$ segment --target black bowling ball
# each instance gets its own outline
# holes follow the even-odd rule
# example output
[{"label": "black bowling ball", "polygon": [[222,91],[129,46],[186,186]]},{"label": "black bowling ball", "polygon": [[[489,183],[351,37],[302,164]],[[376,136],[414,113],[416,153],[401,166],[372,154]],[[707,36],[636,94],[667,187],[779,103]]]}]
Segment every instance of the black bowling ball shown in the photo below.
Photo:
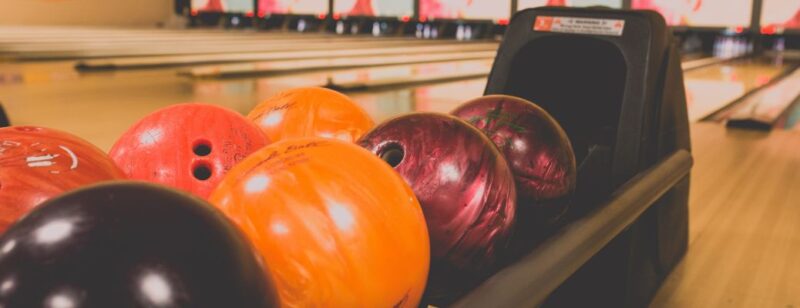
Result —
[{"label": "black bowling ball", "polygon": [[122,182],[94,186],[63,195],[44,203],[12,226],[0,239],[0,307],[277,307],[277,296],[272,282],[266,280],[262,264],[243,236],[225,217],[204,201],[163,187],[142,183]]}]

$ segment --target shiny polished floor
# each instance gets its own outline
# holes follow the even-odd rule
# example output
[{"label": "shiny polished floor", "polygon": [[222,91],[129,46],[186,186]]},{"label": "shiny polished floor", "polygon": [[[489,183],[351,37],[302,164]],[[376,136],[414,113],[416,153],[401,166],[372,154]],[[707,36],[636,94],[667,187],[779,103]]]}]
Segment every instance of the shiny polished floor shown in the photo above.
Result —
[{"label": "shiny polished floor", "polygon": [[741,60],[737,60],[722,64],[703,67],[688,72],[684,75],[687,92],[687,101],[690,120],[695,121],[700,120],[712,114],[721,107],[749,92],[768,83],[781,74],[788,66],[782,59],[770,58],[747,58]]},{"label": "shiny polished floor", "polygon": [[[195,80],[177,75],[177,69],[142,70],[77,74],[72,67],[72,62],[57,62],[14,64],[0,62],[0,98],[15,124],[47,126],[71,132],[92,142],[103,149],[108,150],[123,132],[138,119],[159,108],[182,102],[203,102],[226,106],[245,114],[259,102],[281,91],[295,87],[324,85],[330,80],[343,81],[372,80],[390,78],[402,78],[419,74],[430,74],[440,71],[466,70],[490,66],[488,61],[466,61],[315,73],[256,79]],[[484,78],[467,81],[410,89],[403,89],[372,93],[357,93],[352,95],[378,122],[391,116],[412,111],[448,111],[460,103],[481,95],[485,84]]]},{"label": "shiny polished floor", "polygon": [[[728,130],[716,123],[694,123],[691,128],[696,162],[692,178],[690,242],[689,252],[678,268],[669,278],[652,303],[653,307],[795,307],[800,305],[800,269],[796,261],[800,248],[800,209],[797,201],[800,194],[800,131],[777,131],[768,133]],[[181,102],[203,102],[224,105],[244,114],[260,101],[280,91],[294,87],[324,85],[330,80],[367,80],[394,78],[489,64],[456,62],[300,74],[258,79],[200,80],[178,76],[178,69],[154,69],[79,74],[72,69],[72,62],[0,62],[0,99],[15,124],[44,126],[72,132],[108,150],[119,135],[138,119],[159,108]],[[780,71],[782,66],[774,63],[740,61],[696,70],[686,75],[691,118],[697,120],[754,87],[767,82]],[[398,114],[416,111],[449,111],[461,102],[481,95],[486,79],[479,78],[473,80],[377,92],[351,94],[378,122]]]},{"label": "shiny polished floor", "polygon": [[800,267],[797,262],[800,251],[800,163],[800,131],[774,131],[770,133],[736,130],[727,130],[717,123],[697,123],[692,126],[695,165],[693,170],[690,198],[690,244],[688,253],[682,262],[666,281],[652,303],[652,307],[783,307],[800,307]]}]

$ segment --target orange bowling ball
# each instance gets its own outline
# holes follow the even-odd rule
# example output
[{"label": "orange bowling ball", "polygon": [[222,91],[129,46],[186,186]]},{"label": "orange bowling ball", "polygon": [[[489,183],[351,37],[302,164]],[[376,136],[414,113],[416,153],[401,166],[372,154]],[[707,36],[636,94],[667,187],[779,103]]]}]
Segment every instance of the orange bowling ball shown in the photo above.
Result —
[{"label": "orange bowling ball", "polygon": [[279,142],[257,151],[232,169],[209,199],[243,229],[268,265],[267,275],[275,280],[283,307],[417,307],[424,291],[429,268],[430,252],[427,228],[421,208],[411,189],[390,166],[369,152],[350,143],[320,138],[303,138]]},{"label": "orange bowling ball", "polygon": [[373,128],[374,122],[364,110],[348,97],[336,91],[317,87],[299,88],[282,92],[258,105],[249,113],[248,118],[256,123],[268,136],[273,141],[288,139],[308,137],[320,137],[353,142]]}]

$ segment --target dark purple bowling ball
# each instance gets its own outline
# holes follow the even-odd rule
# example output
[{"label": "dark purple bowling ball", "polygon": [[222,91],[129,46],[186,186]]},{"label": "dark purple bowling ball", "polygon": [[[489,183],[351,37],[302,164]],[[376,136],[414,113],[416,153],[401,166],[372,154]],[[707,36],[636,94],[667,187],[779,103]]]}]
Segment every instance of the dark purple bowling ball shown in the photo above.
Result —
[{"label": "dark purple bowling ball", "polygon": [[409,183],[420,202],[427,222],[431,243],[432,275],[435,275],[440,266],[467,273],[479,274],[491,267],[495,261],[499,252],[506,247],[514,223],[516,194],[512,174],[501,153],[481,132],[464,121],[450,115],[429,113],[421,113],[397,117],[378,126],[359,141],[360,145],[387,161]]},{"label": "dark purple bowling ball", "polygon": [[225,217],[204,201],[166,188],[150,184],[123,182],[88,187],[47,201],[10,227],[0,238],[0,307],[278,307],[277,294],[271,282],[264,277],[262,265],[244,237]]},{"label": "dark purple bowling ball", "polygon": [[484,132],[498,147],[508,162],[515,176],[518,198],[517,203],[518,225],[528,227],[545,227],[554,223],[567,211],[570,199],[575,189],[576,181],[576,163],[574,153],[567,135],[557,122],[543,109],[531,102],[517,97],[498,95],[491,95],[472,100],[458,107],[452,114],[467,121]]}]

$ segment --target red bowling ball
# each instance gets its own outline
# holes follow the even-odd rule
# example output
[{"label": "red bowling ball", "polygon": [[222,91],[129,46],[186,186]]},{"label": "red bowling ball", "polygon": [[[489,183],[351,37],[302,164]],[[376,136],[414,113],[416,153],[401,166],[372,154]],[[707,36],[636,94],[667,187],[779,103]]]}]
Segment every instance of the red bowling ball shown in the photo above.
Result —
[{"label": "red bowling ball", "polygon": [[5,231],[9,225],[41,203],[60,194],[94,183],[125,178],[123,174],[105,153],[85,140],[64,132],[45,128],[16,126],[0,128],[0,232]]},{"label": "red bowling ball", "polygon": [[359,144],[385,160],[409,183],[421,203],[428,227],[431,240],[432,271],[450,269],[458,272],[475,274],[482,273],[492,267],[500,251],[506,247],[515,218],[515,188],[512,174],[500,152],[481,132],[464,121],[449,115],[429,113],[420,113],[395,118],[380,125],[361,139]]},{"label": "red bowling ball", "polygon": [[534,227],[546,226],[553,223],[567,211],[570,198],[576,187],[576,161],[569,139],[558,123],[543,109],[531,102],[520,98],[500,95],[493,95],[479,98],[466,103],[454,110],[452,114],[464,119],[483,131],[498,147],[508,162],[514,174],[517,187],[518,220],[519,226]]},{"label": "red bowling ball", "polygon": [[219,106],[192,103],[177,105],[161,109],[145,117],[124,133],[111,149],[110,156],[129,178],[157,183],[173,187],[206,198],[232,167],[251,153],[269,144],[268,139],[257,126],[236,112]]}]

